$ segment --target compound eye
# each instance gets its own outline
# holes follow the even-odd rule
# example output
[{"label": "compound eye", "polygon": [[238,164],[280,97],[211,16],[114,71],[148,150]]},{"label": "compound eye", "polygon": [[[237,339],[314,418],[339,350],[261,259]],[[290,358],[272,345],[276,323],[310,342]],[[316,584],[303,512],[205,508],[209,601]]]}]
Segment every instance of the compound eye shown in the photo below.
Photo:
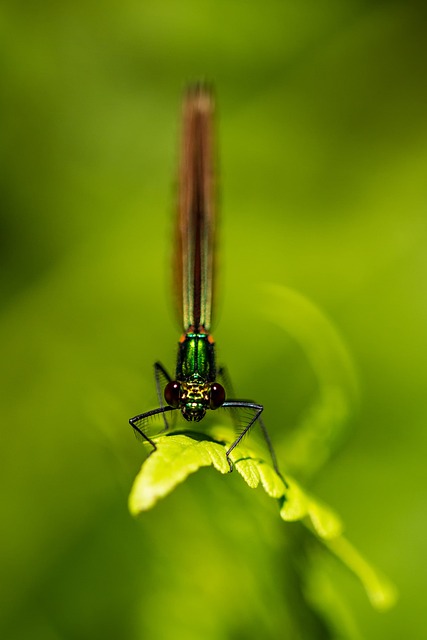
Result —
[{"label": "compound eye", "polygon": [[225,400],[225,391],[223,386],[217,383],[212,383],[210,390],[210,409],[214,410],[222,406]]},{"label": "compound eye", "polygon": [[176,381],[170,381],[166,386],[164,390],[164,396],[167,404],[174,408],[178,408],[180,401],[180,383]]}]

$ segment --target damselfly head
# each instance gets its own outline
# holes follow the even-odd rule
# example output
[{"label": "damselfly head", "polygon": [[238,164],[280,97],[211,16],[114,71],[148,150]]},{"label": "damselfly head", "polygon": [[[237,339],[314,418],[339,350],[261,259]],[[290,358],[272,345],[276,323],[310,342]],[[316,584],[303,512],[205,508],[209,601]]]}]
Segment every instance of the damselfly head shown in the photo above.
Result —
[{"label": "damselfly head", "polygon": [[205,416],[207,407],[209,409],[210,399],[210,391],[211,385],[195,377],[194,380],[188,380],[181,383],[181,390],[180,405],[182,414],[186,420],[198,422]]},{"label": "damselfly head", "polygon": [[200,421],[205,415],[207,409],[216,410],[225,402],[225,389],[218,383],[185,382],[181,384],[181,410],[184,417],[189,421]]},{"label": "damselfly head", "polygon": [[203,419],[207,409],[215,410],[220,407],[225,401],[225,390],[218,382],[210,383],[203,381],[197,374],[189,380],[183,381],[170,381],[166,386],[164,392],[164,396],[168,405],[174,408],[180,408],[183,416],[188,421],[193,421],[197,422]]}]

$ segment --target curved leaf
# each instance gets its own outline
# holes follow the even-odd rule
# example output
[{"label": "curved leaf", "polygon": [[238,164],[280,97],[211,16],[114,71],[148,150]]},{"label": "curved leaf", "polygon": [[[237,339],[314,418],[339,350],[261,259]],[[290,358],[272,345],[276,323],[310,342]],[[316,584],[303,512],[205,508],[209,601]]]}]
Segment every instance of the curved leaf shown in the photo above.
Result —
[{"label": "curved leaf", "polygon": [[319,537],[325,540],[330,540],[342,534],[343,528],[343,523],[339,516],[329,507],[320,501],[313,498],[309,498],[308,515],[311,524]]},{"label": "curved leaf", "polygon": [[129,498],[129,509],[132,514],[136,515],[153,507],[158,500],[172,491],[176,486],[201,467],[212,465],[222,473],[226,473],[230,470],[225,454],[224,446],[215,442],[207,441],[197,441],[185,435],[174,435],[172,436],[159,436],[154,439],[157,447],[144,463],[134,482]]},{"label": "curved leaf", "polygon": [[286,498],[280,512],[282,519],[286,521],[295,521],[300,520],[307,515],[309,506],[309,498],[297,483],[287,477],[287,481],[289,485],[289,489],[286,494]]},{"label": "curved leaf", "polygon": [[354,547],[344,536],[340,536],[330,540],[324,540],[324,544],[359,578],[366,591],[372,606],[379,610],[385,610],[391,608],[396,602],[398,595],[396,587],[386,578],[379,573]]},{"label": "curved leaf", "polygon": [[[290,522],[301,520],[361,581],[373,606],[379,609],[385,609],[393,605],[396,598],[396,589],[370,565],[342,534],[343,526],[341,519],[331,508],[304,491],[294,479],[286,476],[287,488],[282,479],[268,463],[248,448],[240,446],[232,452],[231,459],[237,471],[251,488],[261,485],[268,495],[279,500],[281,505],[280,514],[283,520]],[[226,454],[231,442],[224,443],[222,431],[221,440],[198,440],[183,434],[160,435],[154,439],[157,449],[147,458],[135,480],[129,498],[129,509],[134,516],[153,507],[159,499],[163,498],[190,475],[202,467],[211,465],[222,474],[230,472]]]},{"label": "curved leaf", "polygon": [[283,497],[287,491],[284,483],[282,479],[276,472],[271,465],[257,455],[250,449],[241,445],[231,453],[231,459],[236,469],[248,485],[252,488],[256,488],[260,483],[268,495],[273,498],[279,499]]}]

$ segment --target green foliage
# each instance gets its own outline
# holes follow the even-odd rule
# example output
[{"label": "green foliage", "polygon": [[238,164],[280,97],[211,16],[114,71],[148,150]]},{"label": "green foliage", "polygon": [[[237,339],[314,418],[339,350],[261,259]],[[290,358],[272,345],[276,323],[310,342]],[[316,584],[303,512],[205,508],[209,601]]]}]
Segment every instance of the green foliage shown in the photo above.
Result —
[{"label": "green foliage", "polygon": [[157,449],[146,461],[136,479],[130,496],[129,505],[131,513],[135,515],[152,507],[156,502],[174,489],[177,484],[185,480],[188,476],[204,466],[212,465],[223,474],[230,470],[225,455],[223,446],[218,443],[207,441],[197,441],[183,435],[176,435],[172,437],[162,436],[152,439],[156,443]]},{"label": "green foliage", "polygon": [[[374,607],[383,610],[393,605],[396,598],[395,588],[370,565],[342,534],[343,528],[342,521],[333,510],[303,490],[293,478],[286,476],[286,485],[270,465],[247,447],[240,446],[231,453],[233,466],[250,488],[256,488],[260,484],[269,496],[278,500],[280,505],[280,516],[287,522],[301,521],[360,579]],[[225,438],[226,430],[215,428],[217,440],[194,439],[188,435],[178,434],[161,435],[153,438],[157,448],[148,456],[135,480],[129,498],[129,509],[133,515],[138,515],[154,506],[158,500],[166,496],[190,475],[203,467],[212,466],[222,474],[229,473],[229,468],[226,453],[233,439]],[[151,445],[147,442],[144,447],[151,450]]]}]

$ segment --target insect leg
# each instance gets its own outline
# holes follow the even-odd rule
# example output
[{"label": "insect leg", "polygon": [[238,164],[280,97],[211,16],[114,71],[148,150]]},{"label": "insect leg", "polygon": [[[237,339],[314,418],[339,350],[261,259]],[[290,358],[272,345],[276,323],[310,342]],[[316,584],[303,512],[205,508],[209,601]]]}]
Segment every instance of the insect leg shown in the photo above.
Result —
[{"label": "insect leg", "polygon": [[229,457],[231,452],[237,447],[243,438],[257,421],[259,422],[263,435],[263,436],[268,448],[274,469],[284,483],[287,489],[288,486],[279,469],[275,452],[269,435],[265,425],[261,417],[261,414],[264,408],[263,405],[261,405],[247,401],[230,400],[224,402],[223,407],[233,407],[238,408],[251,409],[255,411],[255,415],[249,422],[230,447],[226,453],[228,462],[231,470],[233,469],[232,463]]},{"label": "insect leg", "polygon": [[144,433],[144,427],[148,419],[153,416],[159,414],[163,414],[167,412],[175,410],[174,407],[164,406],[135,416],[129,420],[129,423],[135,431],[136,435],[141,437],[152,445],[154,451],[157,448],[155,443],[149,436]]}]

